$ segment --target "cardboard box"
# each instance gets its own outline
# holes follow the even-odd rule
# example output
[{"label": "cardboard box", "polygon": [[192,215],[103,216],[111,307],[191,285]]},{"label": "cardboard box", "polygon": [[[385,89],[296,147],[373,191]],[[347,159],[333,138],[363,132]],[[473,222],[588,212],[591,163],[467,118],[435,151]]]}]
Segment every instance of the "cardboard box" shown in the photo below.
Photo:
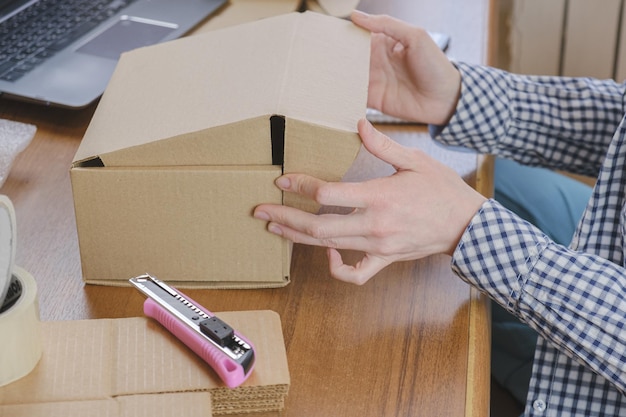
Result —
[{"label": "cardboard box", "polygon": [[360,0],[307,0],[305,3],[300,0],[229,0],[227,6],[221,8],[206,21],[192,30],[191,34],[195,34],[226,27],[296,11],[301,11],[303,7],[307,10],[338,17],[347,18],[353,10],[357,8]]},{"label": "cardboard box", "polygon": [[192,30],[190,34],[196,34],[258,20],[297,11],[300,0],[229,0],[227,5],[218,10],[207,20]]},{"label": "cardboard box", "polygon": [[217,315],[247,336],[256,347],[256,367],[246,382],[236,389],[228,389],[208,365],[154,320],[142,318],[42,322],[44,355],[33,371],[22,379],[0,388],[0,416],[23,417],[53,417],[82,416],[105,417],[170,416],[207,417],[228,414],[266,413],[277,415],[283,409],[290,382],[286,354],[279,315],[272,311],[219,312]]},{"label": "cardboard box", "polygon": [[252,217],[253,208],[260,203],[281,203],[313,211],[319,209],[310,202],[284,194],[273,183],[282,172],[304,172],[330,181],[340,180],[361,147],[356,128],[357,120],[365,115],[369,69],[369,34],[348,21],[311,12],[286,14],[140,49],[124,54],[101,100],[73,161],[71,175],[84,281],[91,283],[124,285],[129,277],[148,272],[181,287],[276,287],[288,284],[290,271],[290,243],[265,231],[266,225]]}]

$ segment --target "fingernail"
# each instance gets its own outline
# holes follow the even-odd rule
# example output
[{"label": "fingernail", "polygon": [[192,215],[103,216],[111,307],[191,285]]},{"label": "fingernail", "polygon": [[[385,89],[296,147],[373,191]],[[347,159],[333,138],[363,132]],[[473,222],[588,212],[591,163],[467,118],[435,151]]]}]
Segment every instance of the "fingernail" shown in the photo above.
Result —
[{"label": "fingernail", "polygon": [[282,236],[282,230],[278,225],[274,223],[270,223],[268,226],[268,231],[272,233],[277,235]]},{"label": "fingernail", "polygon": [[258,219],[268,221],[270,220],[270,216],[266,212],[262,211],[255,211],[254,213],[254,217]]},{"label": "fingernail", "polygon": [[359,133],[363,133],[366,134],[372,132],[374,128],[371,122],[365,118],[363,118],[359,120],[359,124],[358,129],[359,129]]},{"label": "fingernail", "polygon": [[290,188],[291,184],[290,180],[287,177],[281,176],[275,182],[278,187],[284,190],[286,190]]}]

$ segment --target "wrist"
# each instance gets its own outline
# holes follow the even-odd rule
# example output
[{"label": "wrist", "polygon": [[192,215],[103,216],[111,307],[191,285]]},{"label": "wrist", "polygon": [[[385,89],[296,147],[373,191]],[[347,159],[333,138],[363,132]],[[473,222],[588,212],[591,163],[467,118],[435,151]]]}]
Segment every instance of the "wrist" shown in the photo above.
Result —
[{"label": "wrist", "polygon": [[473,220],[484,204],[488,200],[475,190],[471,189],[473,195],[466,199],[465,203],[457,205],[457,210],[453,213],[453,217],[457,221],[450,223],[458,225],[455,227],[450,228],[456,231],[451,240],[448,248],[445,253],[452,257],[463,236],[472,223]]},{"label": "wrist", "polygon": [[455,66],[452,66],[450,76],[451,82],[450,80],[449,86],[446,90],[445,97],[447,97],[444,101],[441,121],[435,124],[442,126],[447,125],[454,115],[456,111],[461,95],[462,85],[461,74]]}]

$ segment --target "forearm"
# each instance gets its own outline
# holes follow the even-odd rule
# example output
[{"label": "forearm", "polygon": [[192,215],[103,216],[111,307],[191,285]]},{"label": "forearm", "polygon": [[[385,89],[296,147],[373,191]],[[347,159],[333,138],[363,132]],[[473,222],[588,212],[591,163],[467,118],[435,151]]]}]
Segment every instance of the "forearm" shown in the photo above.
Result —
[{"label": "forearm", "polygon": [[513,159],[528,165],[536,165],[596,176],[611,139],[624,113],[624,95],[625,87],[610,80],[595,80],[588,78],[570,78],[543,76],[522,76],[491,68],[457,63],[462,79],[461,96],[455,113],[448,125],[438,130],[437,139],[447,144],[465,146],[479,151]]},{"label": "forearm", "polygon": [[564,352],[578,360],[613,383],[621,392],[626,392],[626,373],[623,366],[626,360],[626,334],[623,329],[626,312],[626,302],[623,297],[626,290],[626,269],[596,256],[574,252],[553,242],[533,226],[522,220],[493,201],[488,201],[473,219],[458,245],[452,260],[453,270],[463,279],[488,294],[497,302],[534,328]]}]

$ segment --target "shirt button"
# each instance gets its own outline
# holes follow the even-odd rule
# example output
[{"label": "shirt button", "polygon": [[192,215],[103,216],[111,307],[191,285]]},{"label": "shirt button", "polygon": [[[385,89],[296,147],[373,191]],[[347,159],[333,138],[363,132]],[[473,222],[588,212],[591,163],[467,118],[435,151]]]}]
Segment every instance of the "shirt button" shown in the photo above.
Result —
[{"label": "shirt button", "polygon": [[547,406],[546,402],[540,399],[539,400],[535,400],[533,403],[533,409],[538,412],[542,412],[546,410]]}]

